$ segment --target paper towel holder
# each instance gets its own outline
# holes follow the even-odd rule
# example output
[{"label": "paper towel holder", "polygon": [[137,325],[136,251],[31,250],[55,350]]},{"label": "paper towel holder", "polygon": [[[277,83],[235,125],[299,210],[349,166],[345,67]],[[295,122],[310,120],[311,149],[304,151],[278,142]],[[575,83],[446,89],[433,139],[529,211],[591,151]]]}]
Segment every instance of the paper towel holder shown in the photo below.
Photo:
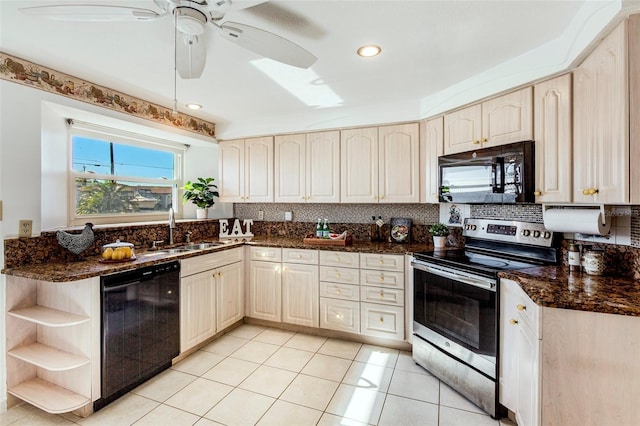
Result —
[{"label": "paper towel holder", "polygon": [[609,216],[610,208],[604,204],[592,204],[594,205],[584,204],[577,205],[573,204],[572,205],[556,204],[542,204],[542,209],[543,217],[544,219],[545,212],[554,208],[555,207],[569,210],[574,209],[599,209],[601,213],[602,221],[602,226],[607,226],[607,216]]}]

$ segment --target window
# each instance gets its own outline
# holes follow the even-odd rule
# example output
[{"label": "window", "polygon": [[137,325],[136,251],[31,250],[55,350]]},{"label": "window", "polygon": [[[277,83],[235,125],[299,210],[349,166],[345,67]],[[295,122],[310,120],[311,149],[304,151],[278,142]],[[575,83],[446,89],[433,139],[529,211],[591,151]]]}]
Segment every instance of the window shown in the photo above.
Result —
[{"label": "window", "polygon": [[89,221],[96,223],[114,223],[165,219],[171,206],[177,209],[177,200],[178,188],[182,186],[182,158],[186,146],[145,136],[83,123],[70,122],[71,157],[70,185],[72,197],[70,204],[72,223],[79,224]]}]

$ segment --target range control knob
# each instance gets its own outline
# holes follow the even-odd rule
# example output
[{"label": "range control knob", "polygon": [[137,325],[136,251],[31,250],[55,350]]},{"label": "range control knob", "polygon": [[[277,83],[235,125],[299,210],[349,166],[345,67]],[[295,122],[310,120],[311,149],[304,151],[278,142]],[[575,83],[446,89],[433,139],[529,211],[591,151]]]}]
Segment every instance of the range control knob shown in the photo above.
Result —
[{"label": "range control knob", "polygon": [[472,224],[473,225],[469,225],[471,226],[471,230],[474,231],[477,229],[477,226]]},{"label": "range control knob", "polygon": [[526,237],[530,236],[531,232],[530,230],[526,229],[522,231],[522,235]]},{"label": "range control knob", "polygon": [[539,230],[538,232],[537,230],[533,232],[533,237],[536,238],[540,237],[541,234]]},{"label": "range control knob", "polygon": [[551,232],[547,231],[545,231],[543,235],[544,240],[545,239],[549,239],[551,236]]}]

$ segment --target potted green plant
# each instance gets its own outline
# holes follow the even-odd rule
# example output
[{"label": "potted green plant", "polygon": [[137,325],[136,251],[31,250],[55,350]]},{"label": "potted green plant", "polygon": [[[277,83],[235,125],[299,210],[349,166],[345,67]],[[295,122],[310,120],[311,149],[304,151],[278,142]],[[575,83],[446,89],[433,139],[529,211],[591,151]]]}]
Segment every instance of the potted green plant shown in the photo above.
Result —
[{"label": "potted green plant", "polygon": [[434,249],[436,250],[444,248],[446,244],[446,238],[449,234],[449,229],[446,224],[441,223],[437,223],[430,226],[428,230],[429,234],[432,236],[434,243]]},{"label": "potted green plant", "polygon": [[187,181],[182,188],[185,191],[183,195],[183,204],[190,201],[197,206],[196,217],[199,219],[207,218],[208,214],[208,208],[212,207],[215,203],[214,197],[219,197],[219,193],[217,190],[217,186],[213,183],[214,179],[210,177],[206,178],[198,177],[196,182]]}]

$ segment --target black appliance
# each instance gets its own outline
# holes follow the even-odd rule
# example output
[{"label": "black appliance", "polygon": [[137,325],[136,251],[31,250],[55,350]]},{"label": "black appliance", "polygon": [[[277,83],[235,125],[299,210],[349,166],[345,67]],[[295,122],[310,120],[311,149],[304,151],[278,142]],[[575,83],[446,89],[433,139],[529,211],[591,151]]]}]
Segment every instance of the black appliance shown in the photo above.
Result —
[{"label": "black appliance", "polygon": [[465,219],[463,230],[465,249],[414,253],[412,262],[414,287],[413,302],[413,357],[416,362],[496,418],[505,414],[498,401],[499,307],[499,297],[498,272],[542,265],[556,264],[560,253],[558,236],[544,228],[543,224],[511,221],[476,219]]},{"label": "black appliance", "polygon": [[470,203],[512,203],[535,202],[534,191],[535,155],[533,140],[443,156],[438,158],[439,172],[439,202]]},{"label": "black appliance", "polygon": [[98,410],[155,375],[171,366],[173,358],[179,354],[179,300],[180,266],[179,261],[175,261],[104,276],[101,279],[101,303],[102,307],[101,336],[101,398],[94,402],[94,411]]}]

